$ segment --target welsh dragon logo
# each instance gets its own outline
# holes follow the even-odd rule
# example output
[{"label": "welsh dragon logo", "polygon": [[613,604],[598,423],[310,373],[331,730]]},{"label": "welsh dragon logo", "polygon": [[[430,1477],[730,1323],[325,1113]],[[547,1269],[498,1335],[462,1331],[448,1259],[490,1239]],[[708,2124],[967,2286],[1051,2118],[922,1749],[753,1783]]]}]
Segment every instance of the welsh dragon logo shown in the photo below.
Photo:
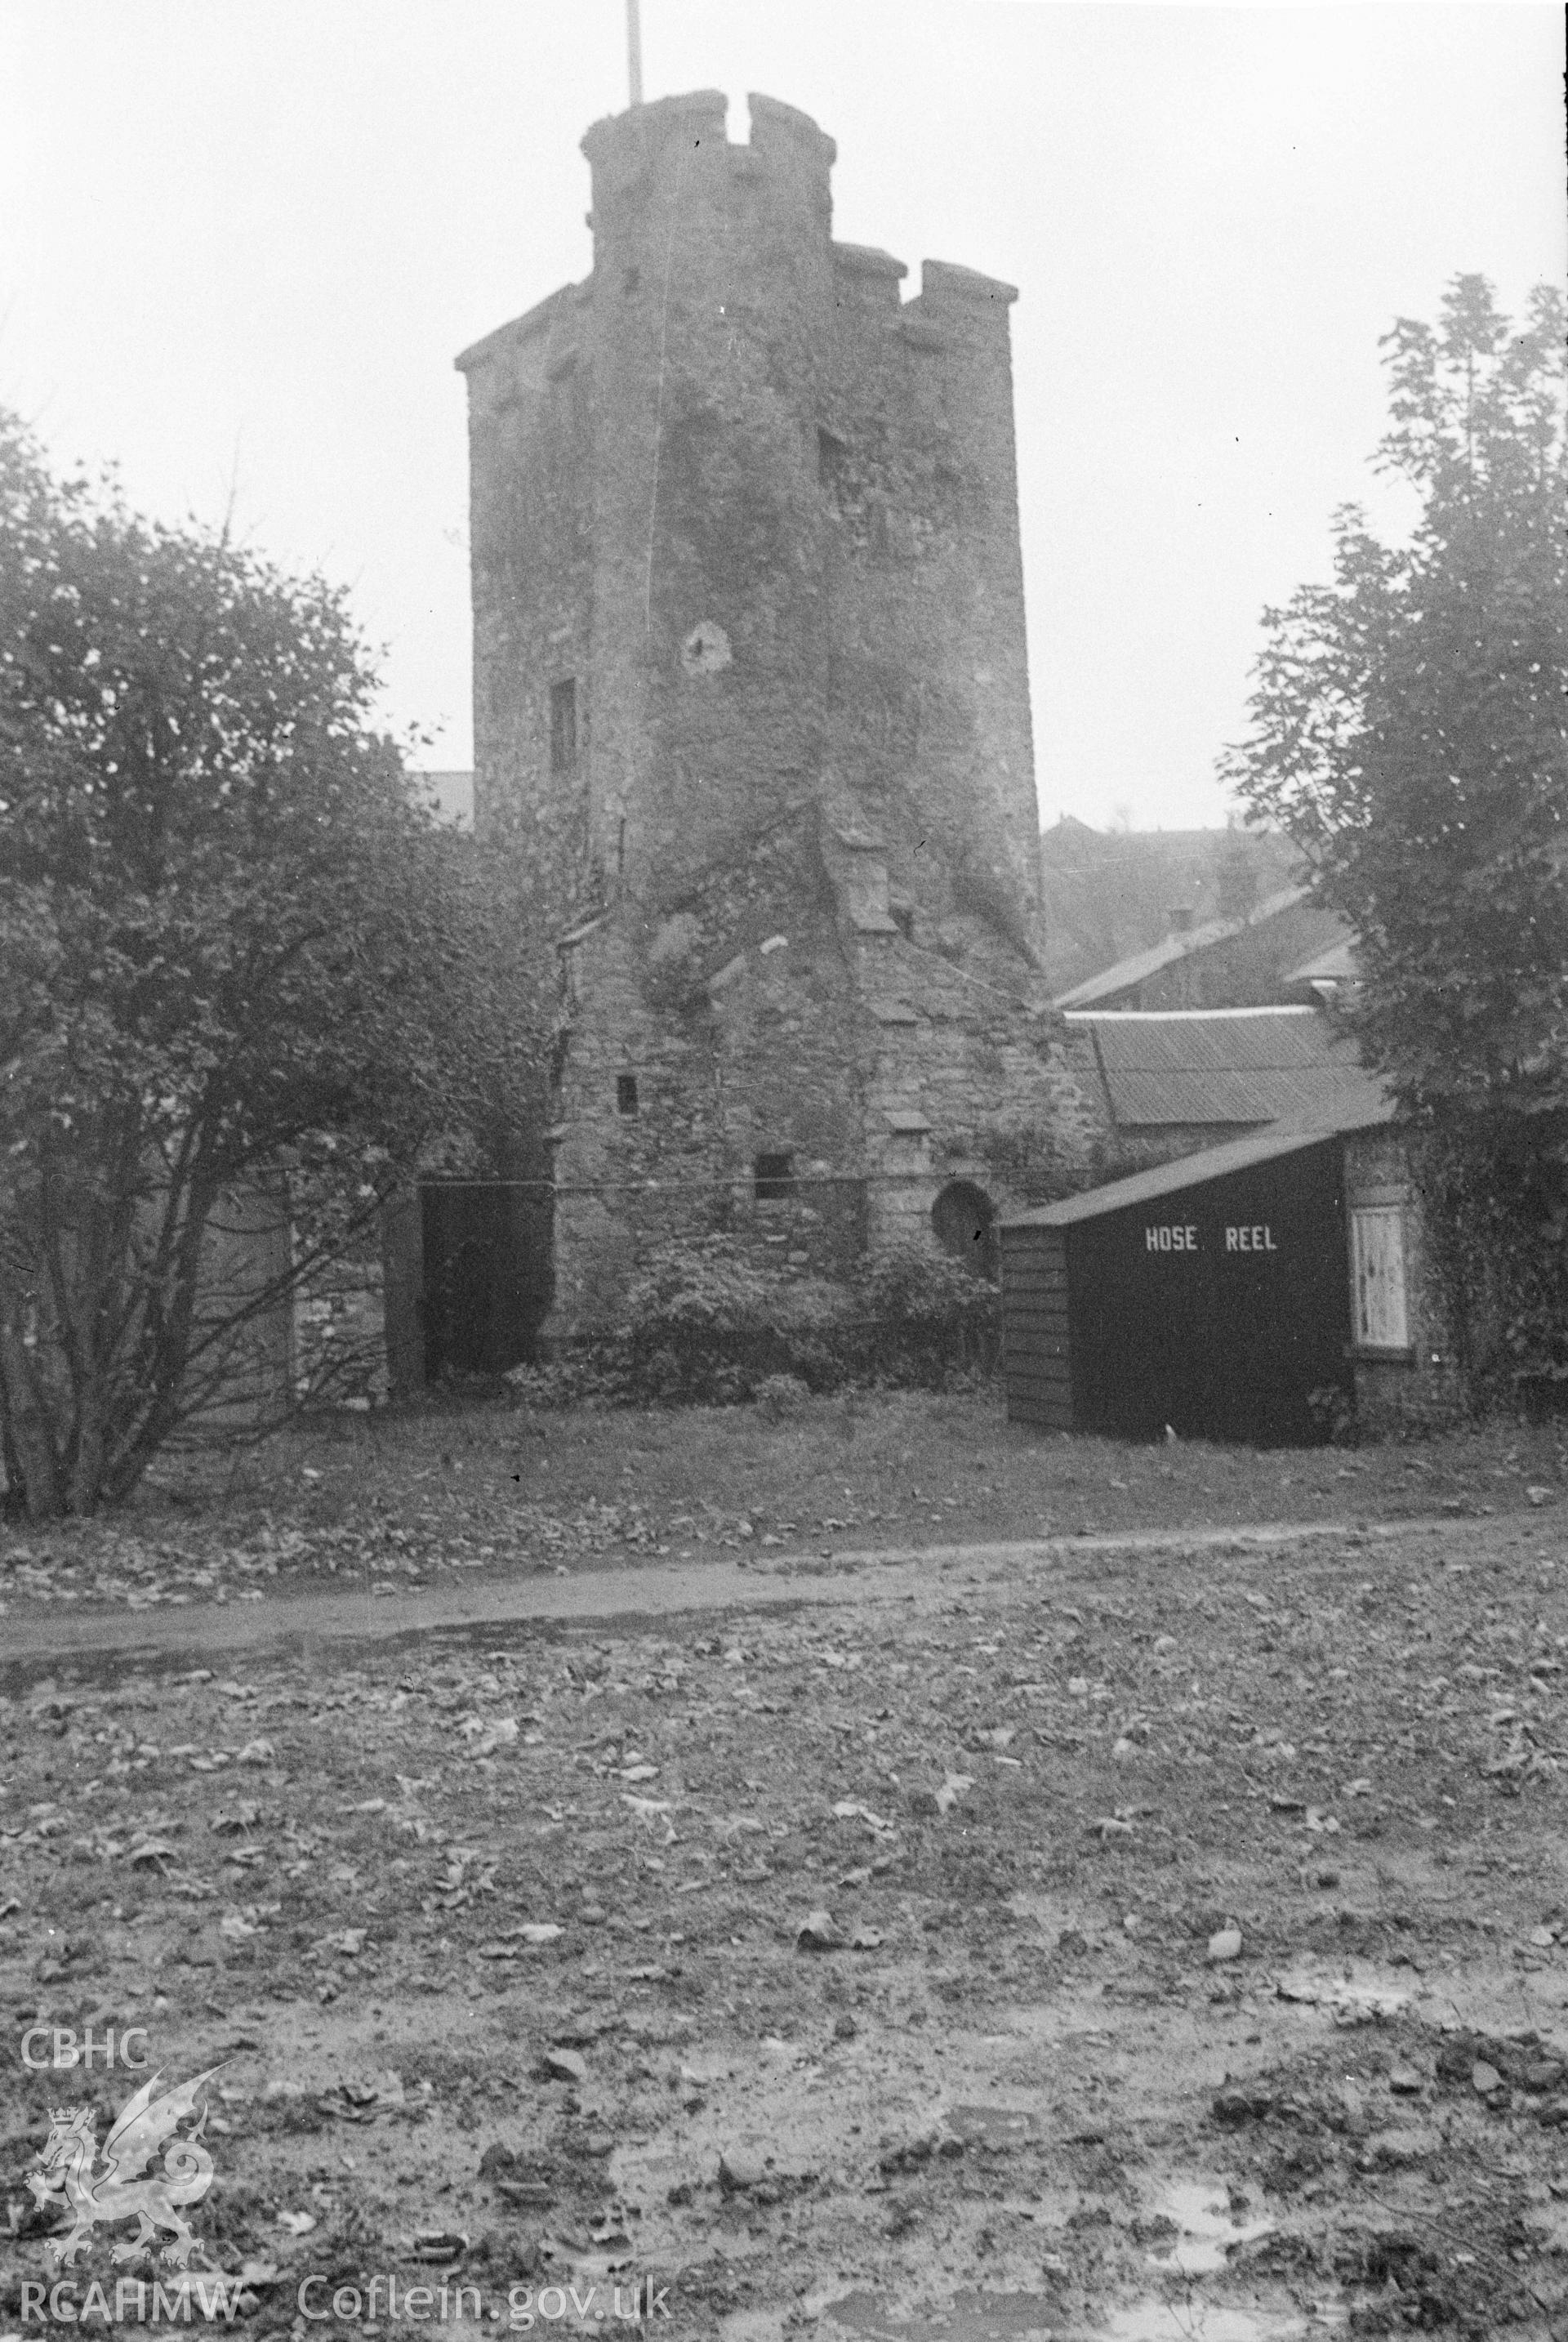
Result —
[{"label": "welsh dragon logo", "polygon": [[[41,2169],[28,2174],[26,2184],[41,2210],[69,2210],[75,2222],[68,2235],[48,2241],[45,2252],[55,2267],[72,2266],[96,2223],[137,2219],[137,2235],[113,2248],[113,2261],[124,2263],[155,2243],[160,2228],[173,2231],[162,2257],[183,2268],[200,2242],[177,2207],[197,2203],[207,2192],[214,2172],[212,2157],[201,2143],[208,2112],[202,2092],[218,2067],[154,2097],[161,2075],[154,2074],[125,2104],[105,2141],[103,2167],[93,2177],[97,2152],[95,2113],[89,2106],[53,2109],[51,2131],[39,2157]],[[181,2136],[178,2127],[201,2099],[201,2114],[190,2131]],[[158,2148],[164,2148],[162,2173],[147,2174]]]}]

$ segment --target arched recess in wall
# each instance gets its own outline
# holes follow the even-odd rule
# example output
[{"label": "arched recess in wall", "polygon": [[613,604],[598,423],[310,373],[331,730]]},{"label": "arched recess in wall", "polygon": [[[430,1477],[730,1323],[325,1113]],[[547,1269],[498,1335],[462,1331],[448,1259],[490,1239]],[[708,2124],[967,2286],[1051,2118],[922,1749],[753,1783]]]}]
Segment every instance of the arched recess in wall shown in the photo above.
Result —
[{"label": "arched recess in wall", "polygon": [[969,1181],[958,1180],[948,1183],[939,1193],[931,1209],[932,1226],[940,1245],[977,1276],[994,1282],[996,1273],[996,1248],[994,1203],[982,1188]]}]

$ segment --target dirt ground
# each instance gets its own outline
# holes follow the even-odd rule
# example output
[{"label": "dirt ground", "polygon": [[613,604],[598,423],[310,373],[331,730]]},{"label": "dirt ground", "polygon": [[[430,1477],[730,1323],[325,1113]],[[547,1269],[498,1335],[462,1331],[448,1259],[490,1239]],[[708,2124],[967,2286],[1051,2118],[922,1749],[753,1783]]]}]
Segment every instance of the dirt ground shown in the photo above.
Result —
[{"label": "dirt ground", "polygon": [[[526,2332],[614,2319],[737,2342],[1008,2342],[1024,2336],[1273,2342],[1331,2332],[1568,2335],[1568,1861],[1563,1839],[1568,1645],[1562,1458],[1543,1435],[1478,1437],[1470,1449],[1253,1457],[965,1440],[964,1402],[928,1402],[916,1486],[944,1496],[975,1461],[998,1488],[1005,1462],[1059,1526],[1108,1526],[1113,1496],[1208,1519],[1422,1509],[1436,1517],[1375,1536],[1356,1526],[1265,1551],[1190,1546],[934,1566],[926,1576],[790,1607],[506,1628],[297,1658],[247,1652],[241,1675],[146,1659],[1,1673],[0,2001],[10,2035],[0,2078],[7,2238],[0,2243],[0,2335],[45,2330],[25,2308],[60,2221],[26,2189],[56,2107],[96,2108],[98,2145],[140,2075],[30,2066],[67,2037],[140,2027],[165,2087],[215,2067],[205,2135],[216,2176],[191,2215],[201,2266],[238,2277],[252,2334],[309,2336],[321,2307],[346,2335],[443,2314]],[[886,1491],[824,1422],[815,1505]],[[733,1459],[731,1520],[763,1530],[754,1447]],[[120,2228],[98,2227],[66,2284],[107,2280]],[[621,1461],[672,1421],[622,1423]]]},{"label": "dirt ground", "polygon": [[988,1541],[1269,1521],[1493,1516],[1543,1503],[1568,1482],[1565,1426],[1481,1426],[1431,1442],[1264,1454],[1183,1442],[1159,1447],[1043,1434],[1006,1423],[992,1392],[853,1394],[812,1403],[780,1420],[758,1407],[544,1412],[503,1406],[332,1418],[231,1451],[197,1450],[165,1458],[124,1513],[31,1532],[0,1526],[0,1602],[11,1605],[105,1603],[138,1607],[225,1599],[256,1600],[302,1586],[420,1586],[469,1572],[484,1576],[804,1548],[815,1554],[962,1539]]}]

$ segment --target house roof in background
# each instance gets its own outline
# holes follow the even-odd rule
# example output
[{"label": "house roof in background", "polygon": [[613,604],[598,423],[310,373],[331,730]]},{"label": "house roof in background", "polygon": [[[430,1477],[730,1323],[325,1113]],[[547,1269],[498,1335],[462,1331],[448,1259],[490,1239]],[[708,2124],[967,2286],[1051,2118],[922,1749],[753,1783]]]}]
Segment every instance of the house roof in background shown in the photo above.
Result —
[{"label": "house roof in background", "polygon": [[1120,1127],[1263,1124],[1344,1110],[1375,1112],[1383,1096],[1382,1086],[1360,1063],[1353,1043],[1338,1033],[1323,1013],[1312,1007],[1283,1006],[1207,1011],[1067,1013],[1068,1026],[1090,1036],[1114,1119]]},{"label": "house roof in background", "polygon": [[1355,981],[1358,974],[1357,956],[1360,937],[1352,934],[1328,943],[1285,976],[1283,983],[1292,986],[1307,985],[1322,982],[1337,984]]},{"label": "house roof in background", "polygon": [[1043,1207],[1005,1217],[1000,1224],[1003,1229],[1030,1226],[1066,1226],[1183,1192],[1218,1178],[1294,1154],[1338,1136],[1391,1122],[1396,1114],[1393,1101],[1380,1090],[1373,1106],[1346,1100],[1337,1108],[1192,1154]]},{"label": "house roof in background", "polygon": [[[1043,831],[1039,842],[1044,964],[1053,994],[1058,995],[1119,962],[1161,945],[1171,929],[1173,906],[1190,909],[1194,926],[1240,916],[1257,901],[1305,879],[1294,845],[1277,833],[1242,829],[1099,831],[1069,816]],[[1295,956],[1311,946],[1311,933],[1291,947]]]},{"label": "house roof in background", "polygon": [[1277,891],[1259,903],[1246,918],[1218,919],[1166,936],[1158,945],[1117,962],[1057,996],[1054,1006],[1064,1010],[1091,1006],[1135,987],[1178,960],[1256,926],[1309,898],[1309,888],[1293,886]]}]

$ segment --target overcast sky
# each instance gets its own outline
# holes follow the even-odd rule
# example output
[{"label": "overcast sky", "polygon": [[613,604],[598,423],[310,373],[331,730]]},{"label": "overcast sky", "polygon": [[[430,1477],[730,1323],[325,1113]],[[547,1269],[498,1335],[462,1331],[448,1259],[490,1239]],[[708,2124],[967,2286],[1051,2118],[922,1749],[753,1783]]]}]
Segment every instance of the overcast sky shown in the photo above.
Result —
[{"label": "overcast sky", "polygon": [[[1373,488],[1367,464],[1384,414],[1377,342],[1396,315],[1431,315],[1453,274],[1482,270],[1514,308],[1533,282],[1564,275],[1560,11],[1545,6],[1154,7],[959,0],[643,0],[646,95],[716,85],[731,95],[730,136],[745,137],[747,89],[806,108],[837,141],[834,234],[901,256],[946,258],[1011,280],[1024,539],[1041,816],[1177,826],[1223,819],[1213,762],[1241,726],[1261,607],[1325,570],[1328,514]],[[385,651],[387,719],[433,732],[428,766],[471,760],[464,401],[454,354],[591,265],[583,130],[626,103],[623,0],[0,0],[0,401],[22,409],[57,460],[117,458],[134,501],[167,517],[221,515],[234,483],[240,526],[261,550],[347,583],[363,628]]]}]

